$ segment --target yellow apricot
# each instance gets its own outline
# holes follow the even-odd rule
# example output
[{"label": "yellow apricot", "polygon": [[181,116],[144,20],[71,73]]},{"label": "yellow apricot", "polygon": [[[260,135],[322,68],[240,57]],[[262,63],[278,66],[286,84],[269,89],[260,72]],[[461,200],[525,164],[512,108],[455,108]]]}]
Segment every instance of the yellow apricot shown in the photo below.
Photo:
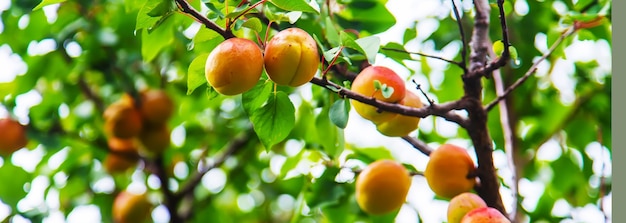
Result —
[{"label": "yellow apricot", "polygon": [[429,186],[436,195],[445,198],[450,199],[461,193],[472,191],[476,181],[474,177],[467,177],[471,174],[475,172],[476,168],[471,158],[465,149],[455,145],[449,144],[444,144],[431,153],[424,174],[425,177]]},{"label": "yellow apricot", "polygon": [[358,176],[356,182],[356,195],[357,203],[364,212],[374,215],[380,215],[389,213],[398,210],[405,201],[411,184],[411,178],[405,167],[395,161],[389,160],[379,160],[368,165]]},{"label": "yellow apricot", "polygon": [[266,71],[270,79],[277,84],[295,87],[302,85],[308,82],[312,79],[316,72],[320,63],[320,58],[315,40],[305,31],[299,28],[288,28],[276,34],[268,43],[265,48],[264,62]]}]

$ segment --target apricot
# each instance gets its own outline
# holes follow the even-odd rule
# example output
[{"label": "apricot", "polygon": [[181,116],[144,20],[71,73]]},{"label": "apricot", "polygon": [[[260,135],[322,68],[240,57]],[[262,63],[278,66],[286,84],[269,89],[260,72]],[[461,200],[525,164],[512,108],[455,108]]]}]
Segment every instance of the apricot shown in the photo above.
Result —
[{"label": "apricot", "polygon": [[286,85],[296,87],[304,84],[310,81],[317,71],[320,62],[320,58],[315,40],[305,31],[299,28],[288,28],[278,33],[269,41],[265,47],[264,63],[266,71],[270,79],[279,85]]},{"label": "apricot", "polygon": [[139,159],[138,149],[134,139],[122,139],[113,137],[108,139],[108,144],[109,148],[112,152],[107,155],[103,163],[105,170],[110,173],[118,173],[123,172],[135,166]]},{"label": "apricot", "polygon": [[[408,116],[399,114],[388,121],[377,124],[377,130],[384,135],[394,137],[401,137],[407,135],[418,127],[420,121],[419,117]],[[407,90],[404,99],[399,103],[407,106],[417,108],[423,107],[423,105],[419,97],[413,93]]]},{"label": "apricot", "polygon": [[224,41],[211,51],[207,59],[205,66],[205,76],[210,85],[219,93],[225,95],[236,95],[247,91],[254,87],[259,80],[263,71],[263,56],[261,51],[257,44],[250,40],[241,38],[231,38]]},{"label": "apricot", "polygon": [[137,194],[126,191],[121,191],[116,197],[113,204],[112,213],[114,222],[119,223],[139,223],[146,222],[150,217],[152,205],[147,198],[146,194]]},{"label": "apricot", "polygon": [[[399,103],[405,96],[406,90],[404,81],[392,70],[386,67],[380,66],[369,66],[361,71],[354,80],[351,87],[351,90],[362,95],[386,102],[393,103]],[[380,111],[375,107],[358,101],[352,100],[352,104],[355,110],[360,116],[377,124],[390,120],[398,114],[396,113],[384,111]]]},{"label": "apricot", "polygon": [[160,154],[164,152],[168,148],[170,144],[170,131],[168,127],[164,125],[160,126],[154,127],[153,128],[145,129],[140,133],[138,138],[142,145],[142,151],[152,155],[156,154]]},{"label": "apricot", "polygon": [[141,115],[138,109],[134,105],[133,101],[128,99],[123,98],[108,106],[104,112],[105,126],[105,131],[108,135],[113,137],[126,139],[134,137],[138,135],[141,130],[143,124]]},{"label": "apricot", "polygon": [[476,169],[475,165],[465,149],[451,144],[444,144],[430,154],[430,157],[425,170],[424,175],[429,186],[435,194],[446,199],[450,199],[464,192],[468,192],[472,190],[476,182],[475,177],[468,177],[469,175],[474,173]]},{"label": "apricot", "polygon": [[462,218],[461,223],[510,223],[511,221],[496,209],[491,207],[482,207],[473,210],[469,212]]},{"label": "apricot", "polygon": [[144,124],[153,125],[163,125],[172,116],[174,109],[174,103],[165,91],[161,90],[147,90],[140,93],[141,99],[141,107],[140,111],[144,122]]},{"label": "apricot", "polygon": [[17,121],[12,119],[6,118],[2,118],[0,121],[0,156],[9,156],[16,151],[26,146],[28,141],[26,133],[26,128],[21,124]]},{"label": "apricot", "polygon": [[456,196],[450,200],[447,211],[447,215],[448,223],[460,223],[462,219],[466,214],[472,210],[483,207],[487,207],[487,205],[483,199],[479,196],[473,193],[468,192],[464,192]]},{"label": "apricot", "polygon": [[408,172],[405,167],[395,161],[389,160],[379,160],[368,165],[358,176],[356,182],[356,199],[359,206],[365,212],[374,215],[380,215],[389,213],[399,209],[405,201],[411,183],[411,179]]}]

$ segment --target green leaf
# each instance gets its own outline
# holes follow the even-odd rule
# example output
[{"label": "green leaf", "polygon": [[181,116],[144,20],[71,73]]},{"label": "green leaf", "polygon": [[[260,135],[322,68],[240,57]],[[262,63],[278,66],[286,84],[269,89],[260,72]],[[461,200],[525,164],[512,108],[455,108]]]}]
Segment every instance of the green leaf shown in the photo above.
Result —
[{"label": "green leaf", "polygon": [[297,11],[308,12],[319,13],[318,11],[311,6],[304,0],[269,0],[271,3],[284,10],[291,11]]},{"label": "green leaf", "polygon": [[370,163],[377,160],[382,159],[393,159],[393,157],[388,149],[383,147],[370,147],[362,148],[356,147],[351,150],[355,152],[354,153],[349,155],[348,158],[355,158],[360,160],[366,163]]},{"label": "green leaf", "polygon": [[31,11],[35,11],[40,9],[48,5],[56,4],[57,3],[61,3],[66,1],[68,0],[43,0]]},{"label": "green leaf", "polygon": [[388,98],[391,97],[394,91],[394,88],[390,86],[388,86],[385,84],[383,84],[383,86],[381,90],[381,92],[384,98]]},{"label": "green leaf", "polygon": [[283,92],[278,91],[270,97],[269,102],[259,109],[255,110],[249,120],[253,123],[254,130],[267,150],[277,143],[285,139],[289,134],[295,125],[295,108],[287,95]]},{"label": "green leaf", "polygon": [[364,56],[365,54],[370,64],[374,64],[376,56],[380,48],[380,38],[376,36],[367,36],[369,37],[360,38],[354,41],[363,49]]},{"label": "green leaf", "polygon": [[517,49],[513,46],[509,46],[509,52],[511,59],[516,60],[518,59],[518,54]]},{"label": "green leaf", "polygon": [[417,37],[418,32],[416,28],[414,26],[413,28],[409,28],[405,29],[405,31],[403,37],[403,43],[405,44],[409,41]]},{"label": "green leaf", "polygon": [[174,8],[173,7],[172,1],[161,1],[153,8],[147,14],[148,16],[153,17],[159,17],[164,15],[168,13],[169,12],[173,11]]},{"label": "green leaf", "polygon": [[403,45],[402,45],[398,43],[390,42],[388,43],[382,47],[382,51],[384,55],[392,59],[400,64],[404,64],[403,60],[412,60],[409,54],[404,51],[406,51]]},{"label": "green leaf", "polygon": [[193,60],[189,66],[187,76],[187,95],[189,95],[197,88],[207,83],[205,75],[205,67],[207,58],[209,54],[205,53],[198,56]]},{"label": "green leaf", "polygon": [[500,40],[496,40],[498,41],[494,41],[492,45],[493,52],[494,52],[496,56],[500,57],[502,54],[504,50],[504,43]]},{"label": "green leaf", "polygon": [[341,53],[340,49],[342,48],[340,47],[335,47],[323,53],[324,59],[328,62],[330,62]]},{"label": "green leaf", "polygon": [[15,210],[17,204],[21,199],[25,197],[27,193],[24,190],[24,184],[30,182],[30,176],[28,172],[21,168],[13,165],[10,161],[10,159],[4,159],[4,164],[0,168],[0,179],[3,179],[2,186],[0,186],[0,200],[10,206]]},{"label": "green leaf", "polygon": [[220,93],[215,90],[212,86],[208,86],[207,89],[207,93],[206,91],[208,99],[209,100],[213,99],[215,98],[221,95],[220,94]]},{"label": "green leaf", "polygon": [[358,51],[359,52],[363,54],[365,54],[365,52],[361,46],[355,42],[355,39],[349,34],[343,31],[341,31],[340,34],[341,45]]},{"label": "green leaf", "polygon": [[260,80],[253,88],[247,91],[242,94],[242,105],[245,111],[248,115],[252,115],[255,111],[263,106],[270,98],[272,91],[272,83],[264,80]]},{"label": "green leaf", "polygon": [[335,179],[340,170],[339,168],[335,167],[328,167],[320,177],[311,185],[311,189],[310,193],[305,194],[305,198],[308,205],[313,209],[319,207],[323,207],[329,205],[337,204],[339,199],[344,196],[346,196],[346,192],[342,185],[336,182]]},{"label": "green leaf", "polygon": [[317,143],[321,144],[324,150],[329,157],[334,158],[338,157],[343,151],[345,142],[344,141],[343,129],[341,129],[331,122],[330,117],[330,106],[324,106],[321,111],[316,118],[315,122],[315,126],[317,131],[318,136]]},{"label": "green leaf", "polygon": [[350,1],[345,8],[338,13],[338,17],[336,17],[340,26],[346,28],[352,28],[368,32],[373,34],[383,32],[393,26],[396,22],[394,15],[389,12],[385,5],[387,1]]},{"label": "green leaf", "polygon": [[254,17],[245,21],[242,25],[242,26],[253,30],[260,33],[261,31],[262,33],[263,26],[259,18]]},{"label": "green leaf", "polygon": [[[165,47],[170,47],[174,40],[173,30],[169,29],[171,27],[162,27],[161,29],[156,29],[152,32],[146,29],[142,30],[141,41],[142,46],[141,49],[142,56],[145,61],[152,61]],[[167,24],[172,23],[167,21],[166,21]]]},{"label": "green leaf", "polygon": [[160,5],[162,1],[147,1],[144,5],[139,11],[137,15],[135,30],[147,29],[151,29],[160,19],[161,21],[162,16],[156,17],[150,16],[149,13],[151,12]]},{"label": "green leaf", "polygon": [[326,17],[325,28],[325,36],[331,46],[339,46],[341,42],[340,41],[339,33],[330,17]]},{"label": "green leaf", "polygon": [[377,90],[382,90],[383,87],[381,82],[379,80],[375,80],[373,81],[374,89]]},{"label": "green leaf", "polygon": [[337,126],[342,129],[346,128],[349,116],[350,106],[349,101],[344,99],[340,99],[340,100],[335,101],[331,107],[329,113],[329,117],[332,122]]}]

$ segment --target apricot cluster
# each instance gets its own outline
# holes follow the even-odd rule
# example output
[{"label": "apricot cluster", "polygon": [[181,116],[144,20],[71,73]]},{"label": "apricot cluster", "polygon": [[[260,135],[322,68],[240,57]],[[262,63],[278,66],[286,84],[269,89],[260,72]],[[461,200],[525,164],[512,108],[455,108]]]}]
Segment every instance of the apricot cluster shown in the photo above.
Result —
[{"label": "apricot cluster", "polygon": [[364,212],[374,215],[380,215],[399,210],[402,205],[405,201],[411,184],[411,179],[409,174],[405,167],[395,161],[389,160],[378,160],[368,165],[358,176],[356,180],[356,197],[357,203]]},{"label": "apricot cluster", "polygon": [[511,223],[504,215],[494,208],[488,207],[484,200],[478,195],[468,192],[464,192],[451,199],[449,203],[447,213],[448,223]]},{"label": "apricot cluster", "polygon": [[260,78],[264,69],[271,80],[279,85],[298,87],[310,81],[317,71],[320,62],[316,42],[306,31],[298,28],[288,28],[277,33],[267,44],[263,53],[256,43],[250,40],[241,38],[230,38],[221,43],[210,52],[205,65],[205,76],[209,84],[219,93],[225,95],[236,95],[248,91],[256,85]]},{"label": "apricot cluster", "polygon": [[26,133],[26,128],[16,120],[8,118],[0,118],[0,156],[8,157],[9,156],[16,151],[26,146],[28,141]]},{"label": "apricot cluster", "polygon": [[[406,89],[404,82],[394,71],[386,67],[380,66],[369,66],[361,71],[354,80],[352,84],[351,90],[355,92],[384,102],[395,103],[411,107],[418,108],[423,106],[421,101],[417,95]],[[380,111],[377,107],[363,103],[358,101],[352,100],[352,104],[355,110],[359,115],[375,124],[379,132],[384,135],[394,137],[400,137],[405,136],[417,128],[420,120],[419,117],[408,116],[386,111]]]},{"label": "apricot cluster", "polygon": [[117,194],[113,203],[112,213],[114,222],[119,223],[138,223],[145,222],[149,219],[152,206],[145,194],[140,194],[132,193],[128,191],[122,191]]},{"label": "apricot cluster", "polygon": [[125,95],[120,99],[107,107],[104,113],[105,125],[104,123],[105,132],[108,137],[108,143],[109,149],[113,152],[108,154],[104,161],[104,166],[107,171],[111,173],[116,173],[123,172],[136,165],[139,159],[139,154],[148,155],[157,155],[163,153],[170,143],[170,131],[167,126],[167,122],[173,113],[173,108],[174,104],[171,98],[163,90],[145,90],[140,93],[138,102],[129,95]]}]

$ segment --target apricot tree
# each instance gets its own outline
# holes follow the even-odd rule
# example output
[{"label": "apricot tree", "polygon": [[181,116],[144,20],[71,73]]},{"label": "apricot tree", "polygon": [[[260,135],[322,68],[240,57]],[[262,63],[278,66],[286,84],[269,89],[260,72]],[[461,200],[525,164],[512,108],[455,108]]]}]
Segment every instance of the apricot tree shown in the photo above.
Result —
[{"label": "apricot tree", "polygon": [[[81,222],[89,221],[208,222],[444,222],[451,199],[460,194],[475,193],[489,207],[466,208],[454,216],[455,222],[496,217],[505,222],[577,220],[597,222],[610,219],[611,175],[611,29],[611,0],[470,0],[395,1],[391,0],[181,0],[95,1],[31,0],[0,3],[0,120],[11,120],[15,127],[0,127],[0,160],[0,219]],[[122,200],[130,199],[142,205],[124,207]],[[382,160],[390,161],[381,168],[368,169]]]}]

